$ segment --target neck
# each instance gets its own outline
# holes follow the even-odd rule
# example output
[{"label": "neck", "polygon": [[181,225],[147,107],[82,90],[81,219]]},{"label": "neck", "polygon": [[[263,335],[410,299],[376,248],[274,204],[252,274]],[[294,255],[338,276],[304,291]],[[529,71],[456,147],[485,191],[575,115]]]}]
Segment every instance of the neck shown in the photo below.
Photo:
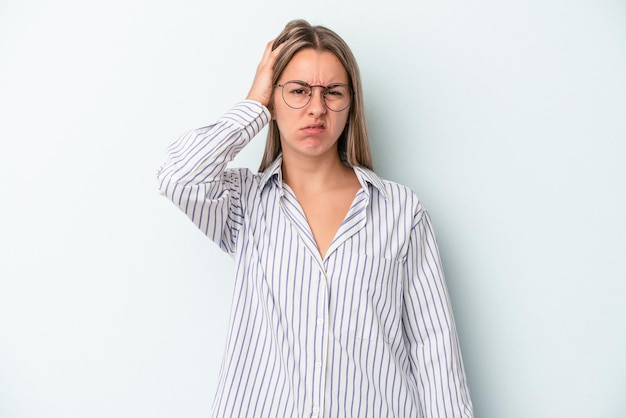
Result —
[{"label": "neck", "polygon": [[343,164],[337,153],[333,153],[321,158],[312,158],[304,156],[290,155],[283,154],[282,173],[284,182],[294,189],[313,192],[336,187],[344,182],[347,177],[355,176],[353,170]]}]

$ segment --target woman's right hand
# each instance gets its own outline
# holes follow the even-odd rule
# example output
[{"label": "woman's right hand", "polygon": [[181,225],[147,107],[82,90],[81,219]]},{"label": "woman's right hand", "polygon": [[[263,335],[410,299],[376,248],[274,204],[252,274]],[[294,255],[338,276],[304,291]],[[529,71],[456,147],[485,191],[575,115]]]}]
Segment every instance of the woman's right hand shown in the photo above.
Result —
[{"label": "woman's right hand", "polygon": [[274,63],[279,52],[282,48],[282,44],[272,51],[273,40],[267,44],[265,51],[261,60],[257,67],[256,73],[251,87],[248,94],[247,99],[257,101],[267,107],[270,103],[274,86],[272,82],[273,78],[273,71]]}]

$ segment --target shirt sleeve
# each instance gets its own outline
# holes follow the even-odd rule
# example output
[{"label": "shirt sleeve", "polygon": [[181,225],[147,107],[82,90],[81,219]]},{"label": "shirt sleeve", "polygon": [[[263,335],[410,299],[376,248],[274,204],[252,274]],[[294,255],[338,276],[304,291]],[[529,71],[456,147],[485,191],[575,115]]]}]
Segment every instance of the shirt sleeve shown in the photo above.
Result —
[{"label": "shirt sleeve", "polygon": [[225,251],[234,254],[237,234],[243,221],[243,213],[241,203],[242,190],[251,178],[250,170],[226,170],[227,165],[252,138],[260,132],[270,119],[270,112],[258,102],[244,100],[211,125],[189,131],[177,139],[168,149],[168,159],[157,172],[160,193],[168,198],[184,212],[202,232],[219,245]]},{"label": "shirt sleeve", "polygon": [[434,232],[428,213],[421,207],[414,219],[409,245],[404,286],[403,327],[410,358],[411,367],[417,387],[420,405],[424,417],[432,418],[473,417],[473,409],[468,388],[451,306],[446,286]]}]

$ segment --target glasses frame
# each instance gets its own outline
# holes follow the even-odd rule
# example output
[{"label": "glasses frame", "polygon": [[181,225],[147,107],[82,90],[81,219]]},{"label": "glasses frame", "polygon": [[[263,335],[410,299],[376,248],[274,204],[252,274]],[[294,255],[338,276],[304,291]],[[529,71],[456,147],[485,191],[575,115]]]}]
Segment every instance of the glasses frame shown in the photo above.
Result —
[{"label": "glasses frame", "polygon": [[[283,100],[287,106],[293,109],[301,109],[305,107],[310,104],[313,94],[313,88],[316,87],[322,88],[322,100],[326,108],[331,111],[336,112],[340,112],[345,110],[351,106],[354,96],[354,92],[348,84],[342,83],[333,83],[326,86],[322,85],[311,85],[303,81],[299,80],[290,80],[281,84],[277,84],[273,87],[277,88],[281,88],[281,96]],[[309,97],[306,103],[300,107],[296,107],[289,104],[285,98],[284,93],[284,86],[290,83],[295,83],[310,89]],[[331,87],[335,86],[344,86],[348,89],[349,93],[349,100],[346,106],[339,110],[331,109],[326,102],[326,95]]]}]

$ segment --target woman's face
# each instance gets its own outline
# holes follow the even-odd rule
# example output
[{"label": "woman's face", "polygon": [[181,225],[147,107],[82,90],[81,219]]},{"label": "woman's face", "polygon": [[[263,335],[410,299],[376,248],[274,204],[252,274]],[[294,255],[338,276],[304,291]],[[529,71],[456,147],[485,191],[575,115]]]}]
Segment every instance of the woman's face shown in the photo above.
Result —
[{"label": "woman's face", "polygon": [[[312,97],[309,103],[300,109],[295,109],[287,105],[283,99],[283,89],[277,86],[273,98],[273,117],[276,121],[279,130],[282,149],[284,157],[294,156],[305,157],[313,157],[338,156],[337,143],[339,137],[343,131],[347,121],[350,107],[338,112],[332,111],[326,108],[322,95],[322,88],[313,86]],[[305,49],[295,54],[284,70],[277,83],[282,85],[289,81],[301,81],[313,85],[327,86],[336,83],[349,84],[348,74],[343,66],[336,56],[329,52],[322,52],[311,49]],[[285,89],[285,95],[290,93]]]}]

